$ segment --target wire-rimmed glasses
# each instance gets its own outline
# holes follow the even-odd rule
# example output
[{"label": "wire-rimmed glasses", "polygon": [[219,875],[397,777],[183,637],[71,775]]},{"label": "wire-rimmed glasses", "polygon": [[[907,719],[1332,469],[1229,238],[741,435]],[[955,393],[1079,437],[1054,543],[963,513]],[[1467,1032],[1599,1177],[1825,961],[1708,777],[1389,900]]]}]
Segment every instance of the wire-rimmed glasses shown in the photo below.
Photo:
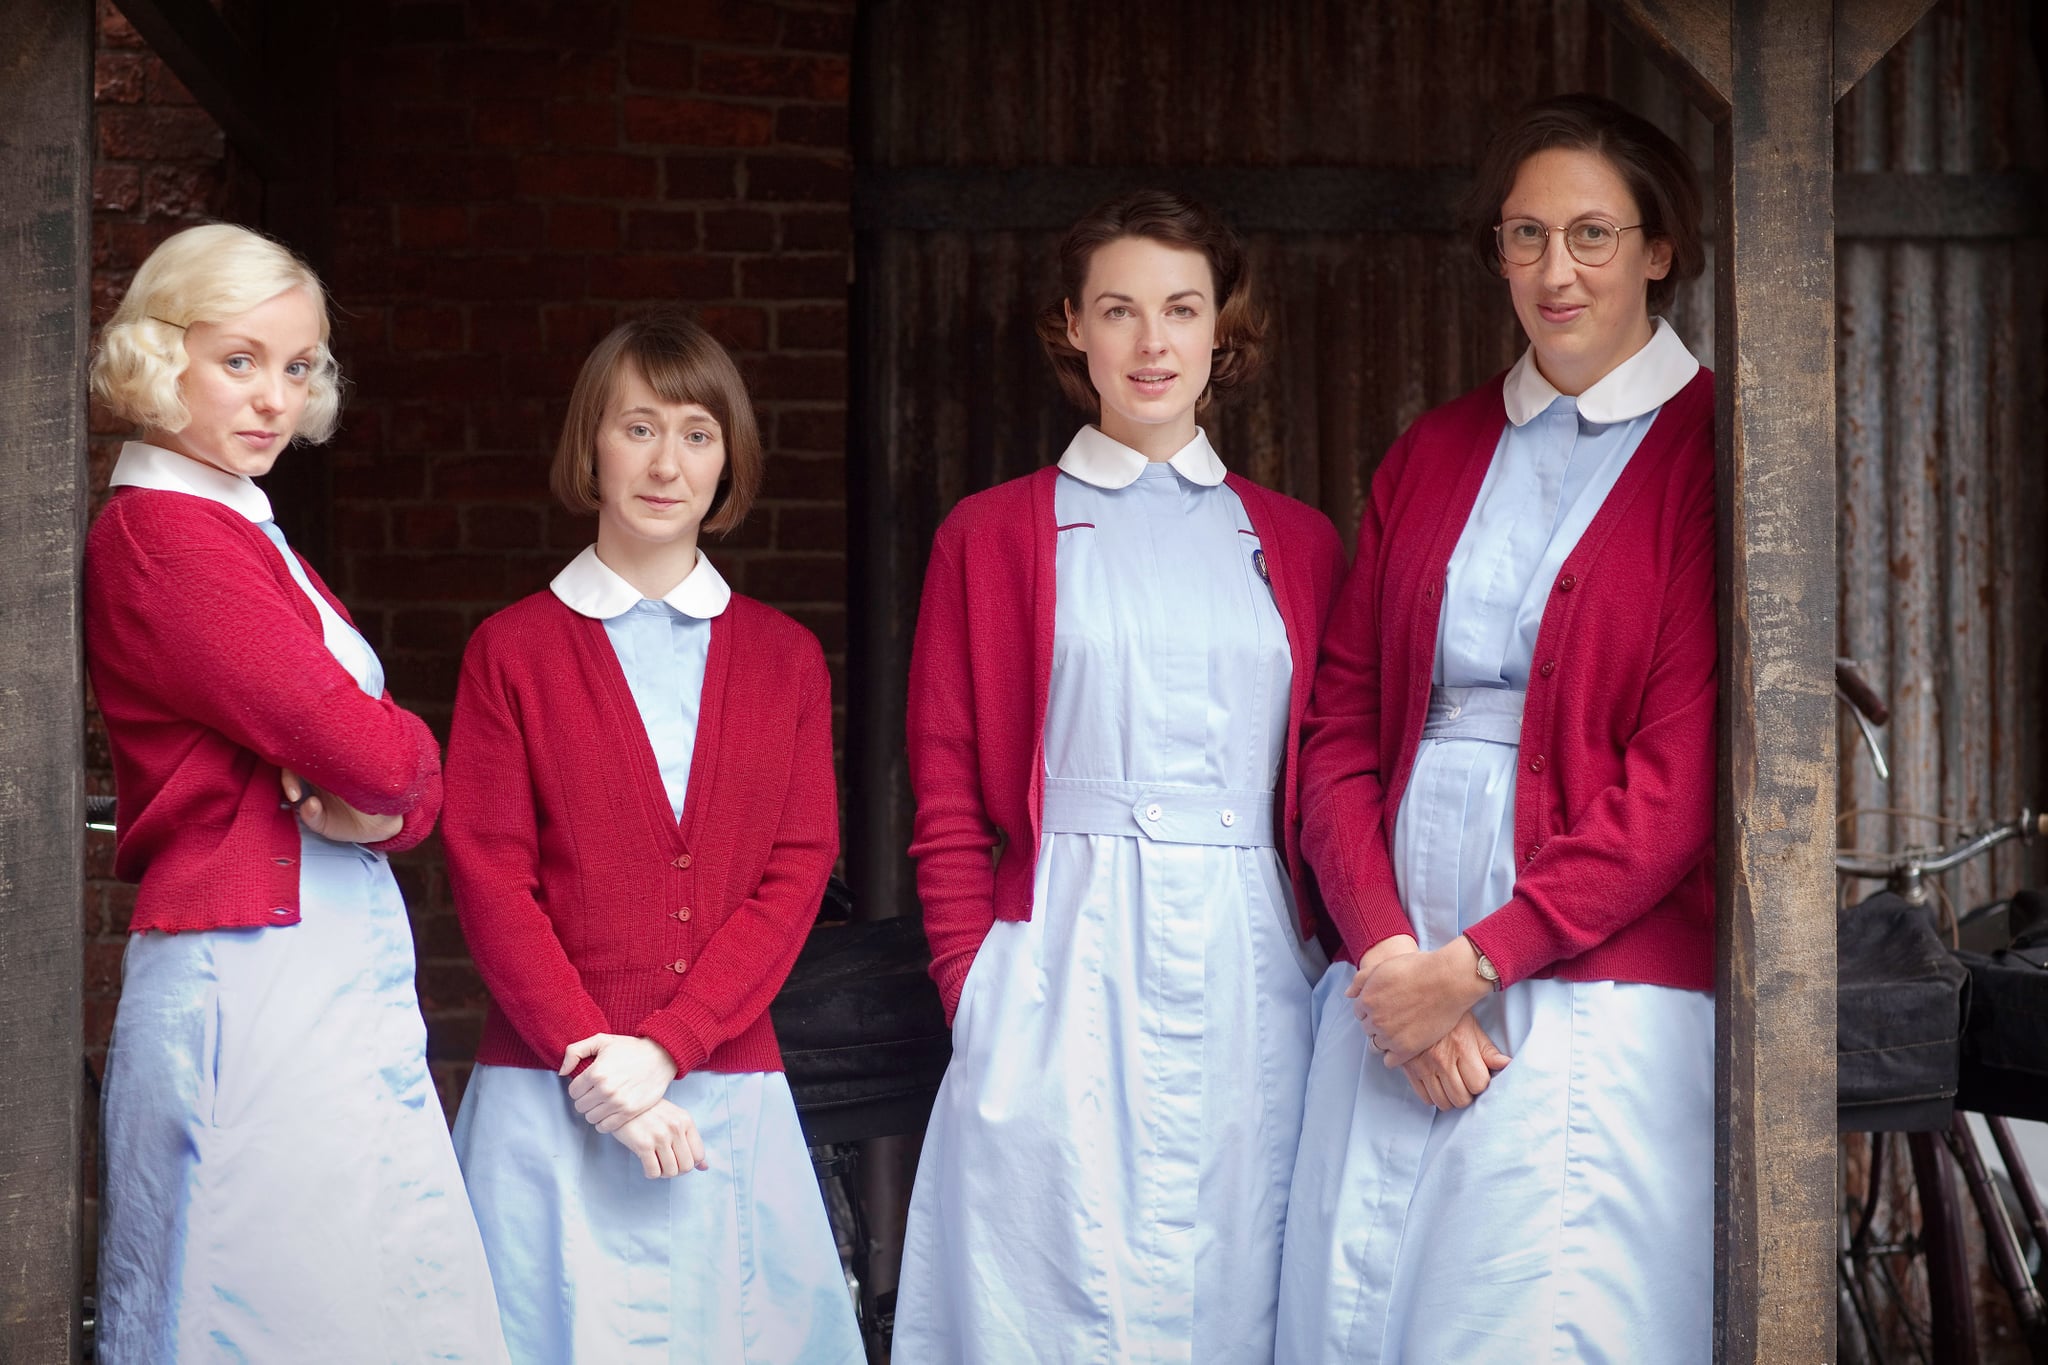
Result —
[{"label": "wire-rimmed glasses", "polygon": [[1544,257],[1552,232],[1563,232],[1567,251],[1582,265],[1596,268],[1613,260],[1623,233],[1642,228],[1642,224],[1619,226],[1600,218],[1588,216],[1559,227],[1546,226],[1538,220],[1524,217],[1510,218],[1495,226],[1497,250],[1504,261],[1513,265],[1533,265]]}]

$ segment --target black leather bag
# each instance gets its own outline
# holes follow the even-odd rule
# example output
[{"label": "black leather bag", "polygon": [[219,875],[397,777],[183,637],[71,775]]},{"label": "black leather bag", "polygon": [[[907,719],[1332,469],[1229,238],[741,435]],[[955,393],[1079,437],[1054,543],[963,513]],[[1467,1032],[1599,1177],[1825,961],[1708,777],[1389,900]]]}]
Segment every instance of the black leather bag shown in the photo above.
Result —
[{"label": "black leather bag", "polygon": [[1969,1006],[1971,974],[1940,938],[1929,911],[1883,891],[1859,904],[1837,911],[1838,977],[1837,1007],[1838,1127],[1840,1131],[1946,1131],[1957,1103],[1961,1032]]},{"label": "black leather bag", "polygon": [[2048,1122],[2048,893],[2029,891],[2014,896],[2007,915],[2015,937],[2011,946],[1990,954],[1963,953],[1959,956],[1970,973],[1970,1017],[1962,1040],[1959,1107],[1990,1114]]},{"label": "black leather bag", "polygon": [[927,973],[929,954],[919,918],[908,916],[862,923],[822,924],[812,931],[771,1012],[788,1079],[808,1143],[816,1145],[921,1131],[950,1057],[950,1037],[938,993]]}]

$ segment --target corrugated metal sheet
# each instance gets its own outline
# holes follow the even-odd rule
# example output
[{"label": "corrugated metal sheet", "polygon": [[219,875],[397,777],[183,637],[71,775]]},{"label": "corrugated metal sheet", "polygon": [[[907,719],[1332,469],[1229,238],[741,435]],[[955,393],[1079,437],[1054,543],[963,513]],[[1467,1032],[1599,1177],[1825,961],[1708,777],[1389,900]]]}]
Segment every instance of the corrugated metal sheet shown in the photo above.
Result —
[{"label": "corrugated metal sheet", "polygon": [[[1894,777],[1881,783],[1844,718],[1841,790],[1844,812],[1898,810],[1979,822],[2002,818],[2044,799],[2042,704],[2048,621],[2042,542],[2048,523],[2043,349],[2044,245],[2038,230],[2030,239],[1957,242],[1844,240],[1839,247],[1840,649],[1860,662],[1895,712],[1887,737]],[[1838,106],[1838,166],[1846,171],[2003,172],[2043,167],[2040,78],[2022,4],[1947,0]],[[1963,908],[2043,878],[2041,852],[2012,847],[1948,878],[1949,892]],[[1844,822],[1844,843],[1880,848],[1939,838],[1937,826],[1910,816],[1869,815]]]},{"label": "corrugated metal sheet", "polygon": [[[963,174],[1035,166],[1155,167],[1161,184],[1180,166],[1469,167],[1500,118],[1524,100],[1567,88],[1607,89],[1676,133],[1710,171],[1713,130],[1585,1],[1349,5],[1194,0],[1186,4],[960,6],[880,0],[864,9],[855,148],[863,168],[948,167]],[[1879,786],[1860,757],[1844,760],[1843,803],[1989,816],[2042,797],[2043,487],[2042,244],[2032,241],[1846,242],[1841,249],[1842,651],[1863,660],[1895,704],[1893,784]],[[1053,459],[1081,418],[1061,402],[1032,335],[1032,315],[1056,297],[1051,231],[928,230],[869,224],[858,234],[855,595],[852,867],[872,905],[912,904],[903,857],[910,806],[901,750],[903,676],[930,534],[958,497]],[[1504,296],[1448,234],[1261,231],[1248,239],[1274,323],[1265,379],[1205,419],[1227,460],[1250,476],[1322,506],[1349,540],[1373,465],[1405,424],[1511,361],[1520,342]],[[1971,171],[2039,168],[2039,88],[2018,0],[1948,0],[1842,106],[1842,170]],[[2040,876],[2044,864],[2017,849],[1956,884],[1963,901]],[[1672,319],[1701,355],[1713,353],[1712,278],[1684,289]],[[1920,826],[1862,820],[1851,837],[1880,845],[1922,833]]]}]

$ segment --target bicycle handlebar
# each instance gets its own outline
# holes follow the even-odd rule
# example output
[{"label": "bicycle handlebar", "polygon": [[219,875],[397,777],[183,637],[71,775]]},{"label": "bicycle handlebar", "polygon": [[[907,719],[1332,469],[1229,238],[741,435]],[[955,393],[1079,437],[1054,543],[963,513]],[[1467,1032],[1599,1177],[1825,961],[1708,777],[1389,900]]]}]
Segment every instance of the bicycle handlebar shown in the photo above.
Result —
[{"label": "bicycle handlebar", "polygon": [[1877,692],[1861,674],[1853,661],[1838,657],[1835,661],[1835,679],[1837,688],[1851,706],[1874,725],[1882,726],[1889,722],[1889,708]]}]

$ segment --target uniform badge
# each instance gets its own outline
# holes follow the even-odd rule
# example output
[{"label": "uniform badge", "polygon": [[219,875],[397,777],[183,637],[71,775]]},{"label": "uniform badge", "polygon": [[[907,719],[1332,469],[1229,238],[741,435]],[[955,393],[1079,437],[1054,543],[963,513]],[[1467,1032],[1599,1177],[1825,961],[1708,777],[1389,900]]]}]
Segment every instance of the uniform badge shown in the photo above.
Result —
[{"label": "uniform badge", "polygon": [[1265,553],[1263,548],[1255,548],[1252,553],[1252,561],[1257,572],[1261,579],[1270,587],[1270,573]]}]

